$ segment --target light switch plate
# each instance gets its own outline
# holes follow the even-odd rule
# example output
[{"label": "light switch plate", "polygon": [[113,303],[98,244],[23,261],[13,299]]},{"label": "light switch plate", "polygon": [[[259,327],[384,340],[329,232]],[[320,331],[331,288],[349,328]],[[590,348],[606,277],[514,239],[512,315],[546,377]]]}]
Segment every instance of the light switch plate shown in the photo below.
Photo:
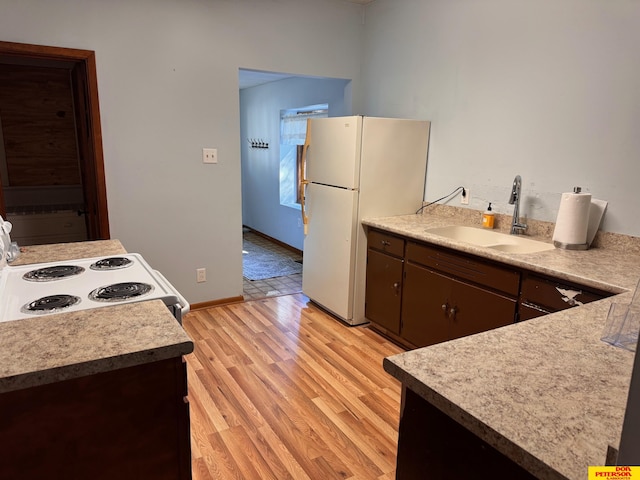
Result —
[{"label": "light switch plate", "polygon": [[203,163],[208,164],[213,164],[218,163],[218,161],[217,148],[203,148],[202,151]]}]

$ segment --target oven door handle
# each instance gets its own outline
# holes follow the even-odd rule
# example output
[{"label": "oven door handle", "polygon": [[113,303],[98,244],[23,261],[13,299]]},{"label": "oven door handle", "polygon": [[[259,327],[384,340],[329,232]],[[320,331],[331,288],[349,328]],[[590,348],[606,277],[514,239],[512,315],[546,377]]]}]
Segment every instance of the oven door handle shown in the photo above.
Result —
[{"label": "oven door handle", "polygon": [[171,285],[161,272],[157,270],[153,270],[154,274],[158,276],[162,283],[164,283],[166,288],[176,295],[181,308],[182,314],[183,316],[189,312],[190,306],[186,299]]}]

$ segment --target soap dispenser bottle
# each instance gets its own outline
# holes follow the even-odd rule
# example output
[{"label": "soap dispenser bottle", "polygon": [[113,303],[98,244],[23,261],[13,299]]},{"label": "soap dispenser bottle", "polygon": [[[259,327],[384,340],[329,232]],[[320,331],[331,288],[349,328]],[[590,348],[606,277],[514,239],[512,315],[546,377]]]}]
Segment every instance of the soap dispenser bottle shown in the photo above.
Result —
[{"label": "soap dispenser bottle", "polygon": [[482,227],[484,228],[493,229],[494,227],[494,222],[495,218],[491,208],[491,203],[488,204],[487,210],[483,213],[482,218]]}]

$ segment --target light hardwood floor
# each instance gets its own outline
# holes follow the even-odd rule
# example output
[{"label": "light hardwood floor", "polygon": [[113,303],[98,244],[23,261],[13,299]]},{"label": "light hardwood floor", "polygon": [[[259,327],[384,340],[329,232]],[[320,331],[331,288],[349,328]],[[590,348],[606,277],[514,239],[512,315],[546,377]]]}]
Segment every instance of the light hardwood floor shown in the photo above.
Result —
[{"label": "light hardwood floor", "polygon": [[185,316],[184,327],[195,343],[195,352],[187,356],[191,423],[193,480],[225,479],[362,479],[394,479],[400,399],[400,384],[382,370],[382,358],[402,351],[366,327],[347,327],[308,302],[305,296],[298,294],[275,297],[195,311]]}]

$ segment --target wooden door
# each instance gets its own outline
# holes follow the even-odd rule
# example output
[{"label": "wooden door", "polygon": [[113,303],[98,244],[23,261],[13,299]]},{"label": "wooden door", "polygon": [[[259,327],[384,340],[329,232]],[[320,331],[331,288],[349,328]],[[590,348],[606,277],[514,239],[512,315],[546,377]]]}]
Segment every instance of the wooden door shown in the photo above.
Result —
[{"label": "wooden door", "polygon": [[[85,222],[89,239],[95,240],[102,238],[100,220],[101,215],[99,186],[97,180],[99,176],[97,171],[98,165],[94,160],[96,155],[92,138],[93,133],[89,94],[89,89],[87,83],[87,72],[86,65],[78,62],[71,71],[71,75],[75,109],[79,162],[81,173],[85,207],[83,213],[85,217]],[[104,176],[104,172],[100,172],[100,176]]]},{"label": "wooden door", "polygon": [[[51,66],[55,68],[68,68],[72,77],[72,87],[74,91],[75,112],[78,135],[78,145],[80,153],[80,164],[85,200],[85,212],[90,213],[87,217],[87,228],[90,240],[110,239],[102,147],[95,56],[94,51],[4,42],[0,42],[0,63],[23,63],[34,65]],[[2,188],[0,183],[0,214],[7,215]]]}]

